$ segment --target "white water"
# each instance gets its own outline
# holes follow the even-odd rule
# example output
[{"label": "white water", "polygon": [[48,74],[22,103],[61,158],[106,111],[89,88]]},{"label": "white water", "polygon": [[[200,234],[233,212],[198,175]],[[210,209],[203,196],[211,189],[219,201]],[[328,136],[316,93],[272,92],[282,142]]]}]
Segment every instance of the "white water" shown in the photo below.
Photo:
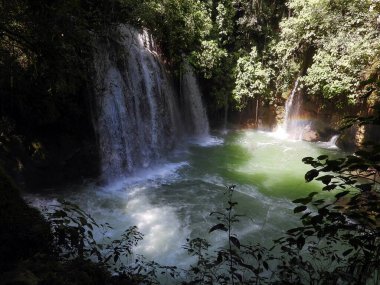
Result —
[{"label": "white water", "polygon": [[285,230],[297,225],[298,218],[293,213],[294,204],[290,201],[304,196],[311,192],[320,190],[321,186],[317,183],[304,184],[304,174],[310,168],[301,162],[302,157],[326,154],[334,155],[336,151],[319,147],[319,145],[300,141],[279,140],[268,133],[246,130],[242,131],[230,131],[227,135],[215,137],[207,145],[194,144],[172,152],[168,159],[169,162],[139,170],[129,177],[116,180],[111,184],[104,186],[89,184],[59,191],[52,190],[51,194],[29,197],[36,205],[56,204],[56,198],[64,198],[76,203],[93,217],[99,223],[109,222],[113,228],[106,235],[113,239],[118,239],[125,229],[135,224],[144,235],[143,241],[134,249],[134,253],[144,255],[147,259],[168,265],[175,265],[181,268],[188,268],[193,261],[182,247],[186,242],[186,238],[202,237],[208,239],[212,245],[210,253],[225,244],[225,235],[216,233],[208,233],[209,229],[218,221],[209,215],[211,211],[224,211],[226,200],[224,193],[226,185],[237,184],[234,199],[239,203],[236,209],[238,213],[247,215],[238,224],[234,225],[234,231],[242,242],[261,243],[268,244]]},{"label": "white water", "polygon": [[[94,80],[95,86],[94,126],[96,130],[100,152],[103,180],[110,182],[116,178],[127,175],[139,169],[149,167],[161,161],[178,143],[186,133],[182,130],[187,129],[187,134],[199,137],[207,136],[209,131],[207,115],[202,102],[200,90],[193,72],[190,66],[186,64],[186,70],[182,82],[183,97],[184,103],[180,108],[178,102],[178,93],[175,89],[173,80],[162,63],[154,42],[152,38],[146,31],[140,32],[133,28],[125,25],[121,25],[111,31],[107,39],[97,39],[96,46],[94,68],[96,72]],[[181,113],[189,114],[184,123]]]},{"label": "white water", "polygon": [[[187,268],[193,261],[182,248],[188,238],[203,237],[208,239],[212,245],[211,252],[225,244],[225,236],[208,233],[210,227],[218,222],[209,216],[210,212],[225,209],[225,185],[238,184],[234,197],[239,203],[237,211],[248,216],[233,228],[241,241],[267,243],[287,229],[297,224],[297,217],[292,214],[293,205],[291,201],[319,188],[312,184],[304,185],[304,174],[309,168],[300,162],[303,156],[316,156],[329,150],[322,150],[317,146],[303,142],[284,140],[280,141],[268,133],[248,131],[236,132],[232,131],[222,136],[210,136],[208,122],[199,87],[191,67],[187,64],[181,83],[183,106],[179,107],[176,90],[169,75],[161,62],[152,39],[146,32],[140,33],[130,27],[120,26],[113,33],[113,42],[98,40],[95,61],[96,73],[95,80],[96,84],[94,118],[99,141],[102,164],[103,178],[110,182],[105,186],[89,184],[61,192],[53,190],[49,195],[29,197],[36,204],[44,205],[56,202],[56,198],[63,197],[76,203],[100,223],[109,223],[114,227],[106,234],[111,238],[118,239],[125,229],[135,224],[144,235],[144,239],[134,250],[135,254],[142,254],[149,259],[164,264]],[[290,119],[294,99],[290,100],[286,118]],[[183,134],[196,135],[185,142],[181,139]],[[298,81],[290,97],[295,96]],[[186,116],[184,123],[180,115]],[[167,162],[161,161],[167,155]],[[173,150],[178,144],[183,146]]]},{"label": "white water", "polygon": [[200,137],[205,137],[209,136],[209,125],[206,110],[203,104],[202,99],[202,94],[198,83],[196,78],[194,74],[194,70],[187,61],[184,61],[183,68],[183,73],[181,81],[181,94],[183,101],[183,105],[186,106],[185,111],[184,117],[187,129],[189,134],[194,135]]},{"label": "white water", "polygon": [[330,140],[327,142],[317,142],[318,146],[328,149],[338,149],[338,148],[336,144],[339,137],[339,135],[336,135],[332,136]]},{"label": "white water", "polygon": [[285,112],[284,127],[287,132],[289,132],[291,127],[291,121],[292,117],[297,116],[299,111],[299,105],[297,101],[296,104],[297,102],[296,106],[292,106],[294,105],[294,98],[296,94],[299,82],[299,77],[297,78],[290,96],[287,101],[285,107]]},{"label": "white water", "polygon": [[285,110],[284,119],[281,125],[278,126],[274,132],[276,136],[281,139],[290,139],[301,140],[303,132],[306,126],[305,123],[300,123],[298,120],[300,114],[300,110],[301,104],[300,99],[297,95],[300,77],[298,77],[296,81],[289,97],[286,102],[285,106]]},{"label": "white water", "polygon": [[[302,120],[302,117],[300,113],[301,107],[301,101],[300,96],[297,96],[298,87],[300,78],[298,77],[295,83],[291,94],[287,100],[285,105],[285,109],[284,120],[281,125],[278,125],[272,134],[272,136],[278,139],[285,140],[293,140],[298,141],[302,140],[305,133],[312,130],[312,122],[310,121]],[[327,149],[339,149],[336,145],[339,135],[333,135],[329,141],[319,142],[317,143],[319,147]]]}]

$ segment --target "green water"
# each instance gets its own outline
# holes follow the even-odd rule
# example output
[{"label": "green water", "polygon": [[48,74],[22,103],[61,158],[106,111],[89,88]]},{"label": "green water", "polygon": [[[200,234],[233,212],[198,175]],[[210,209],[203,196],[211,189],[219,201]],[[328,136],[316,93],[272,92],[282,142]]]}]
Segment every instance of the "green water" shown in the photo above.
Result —
[{"label": "green water", "polygon": [[[155,167],[137,172],[133,175],[107,186],[100,187],[93,184],[75,187],[65,191],[64,197],[77,203],[100,222],[108,222],[115,228],[107,234],[116,239],[123,230],[132,225],[137,225],[145,237],[135,251],[163,264],[185,265],[192,261],[182,248],[188,238],[203,237],[208,239],[215,248],[223,244],[224,237],[214,233],[208,234],[208,229],[218,221],[209,216],[210,212],[224,209],[226,198],[225,194],[226,186],[234,184],[237,188],[233,198],[238,202],[236,211],[247,216],[234,227],[234,231],[242,241],[249,243],[259,242],[268,244],[288,229],[299,224],[298,217],[292,213],[295,206],[291,201],[321,189],[321,185],[316,182],[305,184],[304,175],[310,168],[302,163],[302,158],[308,156],[316,157],[322,154],[337,156],[340,152],[327,143],[319,144],[279,139],[274,134],[249,130],[232,131],[225,135],[219,135],[187,145],[174,152],[168,161],[162,162]],[[60,197],[63,192],[53,192],[47,197],[34,197],[35,203],[45,203]]]}]

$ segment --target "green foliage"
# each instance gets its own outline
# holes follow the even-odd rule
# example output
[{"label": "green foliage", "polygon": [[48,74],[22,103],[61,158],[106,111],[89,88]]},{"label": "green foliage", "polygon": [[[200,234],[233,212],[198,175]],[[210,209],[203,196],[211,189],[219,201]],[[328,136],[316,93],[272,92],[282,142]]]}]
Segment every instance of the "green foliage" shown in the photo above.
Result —
[{"label": "green foliage", "polygon": [[231,42],[233,38],[234,26],[234,18],[237,11],[234,9],[232,1],[222,1],[217,5],[216,10],[217,14],[216,19],[216,24],[217,32],[219,36],[218,40],[222,46],[225,46]]},{"label": "green foliage", "polygon": [[[282,1],[271,3],[264,1],[244,1],[204,1],[207,8],[208,17],[212,19],[210,32],[201,39],[201,45],[195,46],[191,56],[191,62],[205,79],[206,91],[210,96],[210,110],[214,111],[230,103],[241,107],[247,98],[247,90],[252,89],[258,94],[265,89],[264,97],[268,98],[275,94],[273,85],[269,83],[268,77],[273,75],[266,58],[263,62],[262,50],[266,49],[274,35],[274,30],[278,25],[285,6]],[[242,62],[237,69],[238,58],[247,61],[248,53],[253,49],[258,50],[259,55],[255,55],[255,61],[262,63],[254,66],[256,78],[251,79],[252,69],[248,63]],[[247,88],[243,81],[247,79],[248,79]],[[265,88],[261,85],[265,84]]]},{"label": "green foliage", "polygon": [[[106,269],[115,274],[122,280],[127,280],[135,282],[137,284],[160,284],[159,279],[163,276],[170,278],[178,278],[179,274],[176,266],[165,266],[153,261],[146,260],[144,256],[134,256],[133,249],[143,239],[143,235],[139,232],[136,226],[133,226],[124,231],[118,239],[111,239],[108,234],[113,228],[109,223],[99,224],[88,214],[81,209],[76,205],[67,201],[60,201],[59,204],[45,209],[45,213],[51,227],[53,239],[52,246],[55,255],[59,256],[59,261],[65,264],[69,263],[73,260],[77,260],[85,262],[90,260],[94,261],[95,266]],[[133,256],[134,262],[131,262]]]},{"label": "green foliage", "polygon": [[199,51],[193,52],[192,57],[192,61],[198,69],[203,75],[205,79],[210,79],[217,74],[221,74],[220,73],[222,66],[223,59],[228,56],[226,51],[218,46],[217,42],[212,40],[208,41],[201,41],[201,47]]},{"label": "green foliage", "polygon": [[308,157],[303,160],[305,164],[310,164],[313,168],[305,176],[306,181],[318,180],[324,184],[323,191],[335,191],[335,201],[327,201],[321,198],[315,199],[316,193],[311,193],[308,197],[294,201],[303,205],[295,208],[295,212],[303,212],[301,219],[303,226],[288,231],[289,238],[282,238],[278,242],[281,246],[282,252],[293,258],[298,265],[298,271],[286,269],[286,276],[293,281],[302,276],[308,276],[309,282],[320,284],[330,280],[348,283],[353,281],[357,284],[365,284],[369,282],[378,282],[379,274],[380,231],[379,224],[379,209],[380,196],[378,191],[379,159],[379,147],[375,146],[369,151],[359,151],[353,156],[335,160],[330,159],[326,156],[321,156],[316,159]]},{"label": "green foliage", "polygon": [[[359,0],[351,1],[317,1],[311,0],[305,1],[291,0],[288,4],[291,16],[283,20],[280,25],[281,29],[280,38],[274,49],[278,56],[281,68],[279,76],[280,80],[289,76],[288,66],[294,64],[299,66],[298,72],[302,76],[301,80],[310,95],[322,96],[327,99],[336,98],[344,102],[352,104],[358,102],[363,71],[372,63],[373,59],[379,56],[380,43],[376,20],[378,15],[378,3],[367,0],[363,1]],[[286,85],[286,81],[282,80],[282,84]]]},{"label": "green foliage", "polygon": [[205,37],[210,33],[212,26],[208,11],[202,1],[193,1],[187,0],[183,1],[175,0],[166,0],[162,1],[154,0],[149,0],[135,5],[142,7],[132,17],[139,20],[141,25],[148,28],[160,42],[163,48],[165,53],[170,60],[175,63],[180,63],[183,53],[189,53],[197,48]]},{"label": "green foliage", "polygon": [[355,92],[358,88],[360,83],[360,74],[372,60],[379,53],[380,45],[377,32],[371,31],[359,31],[351,30],[349,33],[340,31],[329,38],[324,38],[325,44],[317,52],[313,58],[314,62],[303,79],[311,94],[320,94],[329,99],[340,96],[345,96],[350,104],[357,102],[359,94]]},{"label": "green foliage", "polygon": [[[323,284],[328,282],[350,284],[377,284],[380,280],[380,254],[380,200],[379,185],[380,163],[380,145],[367,142],[363,149],[345,157],[337,159],[330,159],[326,154],[316,158],[308,157],[303,159],[304,163],[309,165],[313,168],[305,174],[306,183],[316,180],[323,184],[323,191],[334,191],[334,199],[319,198],[315,192],[304,198],[295,200],[295,203],[302,204],[294,209],[294,213],[301,213],[302,226],[288,231],[288,238],[282,237],[277,242],[281,247],[282,252],[288,256],[288,261],[298,265],[297,270],[284,266],[284,273],[287,281],[308,280],[308,283]],[[349,128],[353,123],[366,124],[378,124],[378,113],[369,118],[348,118]],[[286,259],[284,254],[282,259]]]},{"label": "green foliage", "polygon": [[218,249],[213,256],[209,252],[210,245],[207,240],[199,238],[189,240],[185,247],[189,255],[197,257],[197,262],[190,268],[187,279],[192,280],[185,284],[264,284],[269,280],[266,274],[269,269],[268,261],[274,259],[267,249],[259,244],[253,245],[242,244],[237,235],[233,233],[233,225],[239,222],[243,215],[236,213],[237,202],[233,201],[233,194],[235,190],[235,184],[228,187],[226,192],[227,198],[227,206],[224,211],[211,212],[210,216],[215,216],[218,222],[210,228],[209,233],[220,232],[226,239],[226,246]]},{"label": "green foliage", "polygon": [[266,100],[271,94],[270,85],[272,70],[268,68],[264,67],[257,53],[256,48],[253,48],[249,55],[238,58],[235,74],[236,85],[233,92],[234,96],[234,99],[244,105],[242,102],[243,98],[256,97],[264,97]]},{"label": "green foliage", "polygon": [[[113,228],[108,223],[98,225],[94,219],[74,204],[66,201],[61,201],[59,205],[54,207],[54,211],[50,211],[46,210],[46,214],[51,227],[54,239],[54,247],[58,255],[65,260],[73,258],[89,259],[87,258],[96,257],[97,261],[106,265],[110,260],[116,267],[123,256],[127,257],[132,254],[132,248],[137,245],[142,238],[142,234],[138,232],[136,227],[132,227],[128,229],[122,234],[120,239],[116,240],[112,240],[105,234]],[[99,243],[94,237],[95,233],[103,235],[104,243]],[[121,263],[119,268],[114,268],[120,271],[126,266]]]},{"label": "green foliage", "polygon": [[[70,118],[66,118],[66,122],[72,118],[77,121],[83,121],[86,113],[77,110],[84,106],[84,96],[80,96],[88,78],[88,68],[91,55],[89,43],[92,32],[100,30],[103,24],[108,23],[106,14],[111,8],[100,1],[89,2],[85,1],[36,1],[19,0],[21,1],[3,1],[0,5],[0,88],[2,95],[2,105],[0,109],[0,114],[8,116],[30,128],[37,128],[57,123],[64,124],[63,114],[69,114]],[[104,19],[101,13],[96,13],[96,9],[104,9]]]},{"label": "green foliage", "polygon": [[276,37],[276,33],[278,33],[278,25],[286,10],[286,1],[268,1],[256,0],[252,1],[248,0],[235,0],[235,5],[237,12],[236,22],[237,26],[236,36],[237,36],[239,48],[248,49],[254,46],[258,46],[260,51],[265,50],[269,42]]}]

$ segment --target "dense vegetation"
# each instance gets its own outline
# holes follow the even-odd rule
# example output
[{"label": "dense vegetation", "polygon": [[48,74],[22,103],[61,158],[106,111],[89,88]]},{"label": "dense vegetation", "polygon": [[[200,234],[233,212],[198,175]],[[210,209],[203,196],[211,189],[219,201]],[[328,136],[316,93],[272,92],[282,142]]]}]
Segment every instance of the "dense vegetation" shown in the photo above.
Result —
[{"label": "dense vegetation", "polygon": [[[0,164],[14,177],[30,164],[46,166],[49,157],[65,149],[71,149],[55,160],[65,162],[83,150],[76,151],[79,140],[86,148],[85,155],[78,157],[67,169],[81,161],[84,165],[95,156],[88,141],[94,141],[91,124],[89,96],[92,68],[93,36],[106,37],[113,26],[124,23],[147,28],[158,40],[168,64],[179,77],[183,56],[187,57],[201,76],[210,112],[214,115],[228,105],[241,109],[252,99],[277,106],[287,98],[298,77],[303,94],[323,106],[346,107],[374,107],[378,101],[380,58],[380,2],[375,0],[166,0],[68,0],[64,1],[20,0],[0,1]],[[222,221],[210,230],[226,232],[228,247],[217,252],[215,256],[207,254],[208,242],[202,239],[190,240],[187,247],[189,254],[198,257],[198,263],[186,273],[188,284],[211,284],[216,281],[222,284],[285,284],[323,284],[341,282],[360,284],[379,282],[379,145],[369,144],[355,155],[339,160],[331,160],[327,157],[305,158],[304,162],[315,168],[306,174],[306,181],[317,179],[325,184],[324,191],[338,190],[335,201],[315,200],[315,194],[296,201],[301,204],[294,211],[303,214],[301,227],[289,231],[287,236],[277,241],[275,253],[259,245],[243,245],[233,233],[234,216],[233,187],[228,189],[230,196],[226,212],[218,214]],[[91,218],[71,204],[51,214],[49,223],[23,202],[11,180],[0,166],[0,268],[26,278],[21,284],[120,284],[127,282],[152,282],[161,271],[173,277],[184,276],[182,271],[141,260],[135,268],[118,267],[119,278],[108,273],[109,261],[118,265],[120,255],[128,255],[132,247],[141,237],[134,228],[127,231],[122,240],[108,244],[108,255],[101,255],[100,247],[92,237],[92,228],[99,226]],[[370,118],[352,117],[351,123],[378,125],[378,116]],[[97,172],[85,167],[88,177]],[[320,268],[319,264],[334,265],[328,268]],[[87,261],[91,256],[98,264]]]}]

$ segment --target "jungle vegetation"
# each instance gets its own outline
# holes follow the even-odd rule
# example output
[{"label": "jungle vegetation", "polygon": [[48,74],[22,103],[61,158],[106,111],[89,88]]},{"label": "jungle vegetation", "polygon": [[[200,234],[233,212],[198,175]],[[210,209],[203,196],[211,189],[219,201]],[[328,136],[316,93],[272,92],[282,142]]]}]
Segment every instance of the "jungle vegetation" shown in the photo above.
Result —
[{"label": "jungle vegetation", "polygon": [[[119,276],[111,276],[109,262],[118,264],[120,255],[128,255],[132,246],[142,238],[134,227],[126,232],[122,240],[112,242],[107,255],[101,256],[100,248],[91,235],[92,228],[100,226],[74,205],[65,204],[46,220],[22,201],[17,189],[4,169],[9,165],[22,168],[20,156],[27,156],[29,160],[41,160],[46,154],[40,142],[42,136],[69,135],[78,140],[89,139],[90,111],[88,100],[88,83],[91,79],[92,41],[94,35],[107,37],[109,29],[121,23],[147,28],[157,39],[174,73],[179,74],[183,56],[187,57],[202,78],[209,111],[216,113],[228,104],[236,108],[244,108],[250,98],[258,99],[265,104],[280,104],[288,95],[298,77],[305,94],[327,104],[332,101],[339,107],[360,105],[365,101],[376,107],[380,82],[380,2],[376,0],[89,0],[44,1],[40,0],[1,0],[0,5],[0,167],[0,194],[0,266],[3,271],[25,269],[26,282],[17,284],[115,284],[152,283],[161,272],[175,278],[184,276],[174,268],[140,260],[134,268],[118,267]],[[348,284],[378,284],[380,257],[379,236],[379,145],[367,144],[355,154],[335,161],[327,157],[305,158],[304,162],[314,167],[305,176],[306,181],[317,179],[323,182],[325,191],[338,190],[334,202],[317,199],[315,194],[296,200],[295,214],[301,213],[302,227],[289,230],[285,236],[275,241],[276,253],[260,245],[243,245],[233,233],[233,225],[237,220],[233,198],[234,185],[228,188],[227,211],[219,214],[220,221],[210,231],[225,234],[228,246],[214,255],[207,253],[208,243],[202,238],[188,241],[187,251],[198,258],[197,265],[189,269],[185,284],[327,284],[341,282]],[[371,109],[372,117],[352,116],[346,124],[379,124],[377,109]],[[322,269],[315,260],[334,266]],[[255,262],[246,263],[245,255]],[[76,225],[69,227],[68,218]]]}]

